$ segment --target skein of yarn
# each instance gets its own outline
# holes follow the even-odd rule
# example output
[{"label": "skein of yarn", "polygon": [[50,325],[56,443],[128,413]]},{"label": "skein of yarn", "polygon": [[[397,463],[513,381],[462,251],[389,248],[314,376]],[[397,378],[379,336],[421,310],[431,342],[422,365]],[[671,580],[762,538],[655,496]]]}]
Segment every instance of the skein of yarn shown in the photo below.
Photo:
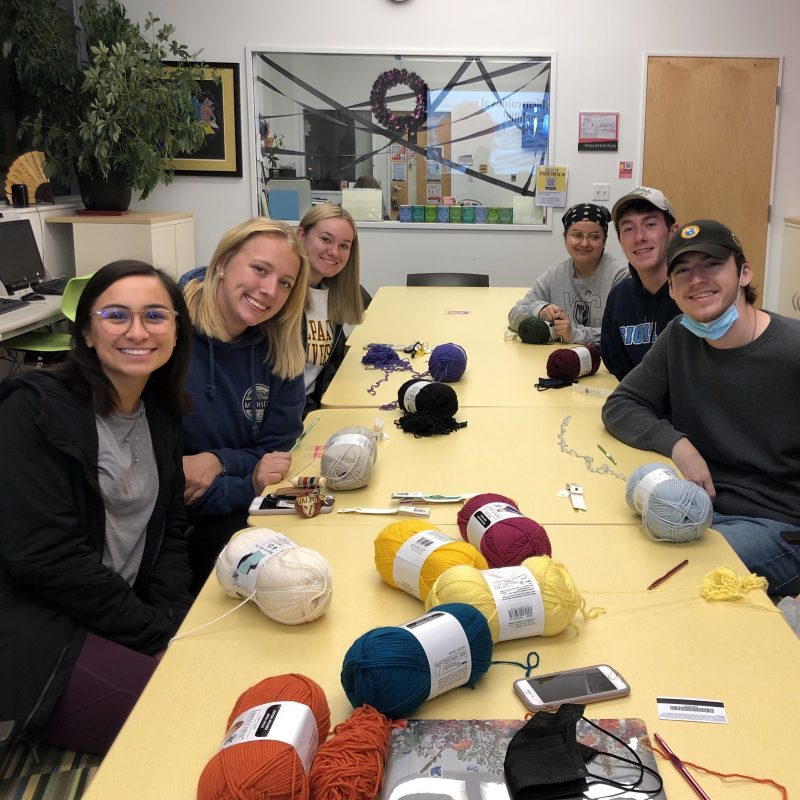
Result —
[{"label": "skein of yarn", "polygon": [[551,378],[559,378],[574,381],[581,377],[594,374],[598,371],[601,361],[601,357],[598,348],[590,344],[566,348],[561,348],[556,350],[549,355],[546,367],[547,375]]},{"label": "skein of yarn", "polygon": [[320,746],[313,763],[310,775],[311,800],[374,800],[380,793],[391,736],[390,720],[371,706],[363,705],[355,710],[349,718],[335,727],[332,738]]},{"label": "skein of yarn", "polygon": [[521,321],[518,327],[518,334],[522,342],[528,344],[548,344],[555,339],[552,327],[544,320],[537,317],[530,317]]},{"label": "skein of yarn", "polygon": [[372,477],[373,467],[377,457],[375,434],[365,427],[356,426],[344,428],[333,434],[326,443],[324,453],[321,459],[321,474],[326,480],[326,485],[334,491],[356,489],[366,486]]},{"label": "skein of yarn", "polygon": [[667,465],[652,463],[638,468],[630,477],[626,486],[626,501],[637,511],[641,512],[642,527],[649,536],[656,541],[687,542],[699,539],[711,524],[713,508],[710,498],[704,489],[679,477]]},{"label": "skein of yarn", "polygon": [[484,570],[489,566],[482,554],[469,543],[451,539],[430,523],[416,519],[406,519],[389,524],[379,533],[374,542],[374,557],[377,570],[385,582],[394,588],[399,588],[417,598],[425,601],[434,582],[443,572],[457,565],[466,565]]},{"label": "skein of yarn", "polygon": [[500,494],[482,493],[468,500],[458,511],[457,522],[462,537],[479,549],[491,567],[518,566],[524,559],[534,556],[551,555],[552,551],[550,540],[545,529],[535,521],[523,515],[514,500]]},{"label": "skein of yarn", "polygon": [[376,628],[364,634],[353,643],[345,655],[341,675],[341,682],[348,699],[354,708],[366,703],[392,718],[406,717],[427,700],[458,686],[475,684],[490,667],[493,648],[492,637],[485,617],[475,608],[462,604],[445,604],[430,609],[428,613],[401,626]]},{"label": "skein of yarn", "polygon": [[330,712],[323,690],[312,680],[299,674],[286,674],[264,679],[241,694],[228,719],[227,732],[220,748],[207,764],[199,778],[197,798],[204,800],[309,800],[309,772],[317,749],[327,738],[330,728]]},{"label": "skein of yarn", "polygon": [[406,413],[394,423],[405,432],[413,433],[417,437],[447,434],[466,426],[466,422],[459,423],[453,418],[458,410],[458,401],[456,393],[452,387],[444,383],[416,379],[412,379],[402,384],[398,391],[398,405]]},{"label": "skein of yarn", "polygon": [[428,362],[430,374],[434,381],[450,383],[458,381],[463,375],[467,366],[467,355],[463,347],[454,343],[444,343],[433,348]]},{"label": "skein of yarn", "polygon": [[584,599],[580,596],[568,571],[563,564],[546,556],[527,558],[520,566],[481,570],[466,566],[456,566],[448,570],[437,579],[426,600],[426,607],[447,603],[460,602],[474,606],[486,617],[494,642],[537,635],[556,636],[569,627],[578,632],[572,620],[579,610],[585,619],[601,613],[601,609],[588,610]]},{"label": "skein of yarn", "polygon": [[253,601],[267,617],[283,624],[296,625],[315,620],[327,611],[332,598],[331,571],[328,562],[319,552],[298,545],[282,534],[266,528],[246,528],[232,538],[218,556],[215,569],[220,585],[229,597],[246,598],[254,594]]}]

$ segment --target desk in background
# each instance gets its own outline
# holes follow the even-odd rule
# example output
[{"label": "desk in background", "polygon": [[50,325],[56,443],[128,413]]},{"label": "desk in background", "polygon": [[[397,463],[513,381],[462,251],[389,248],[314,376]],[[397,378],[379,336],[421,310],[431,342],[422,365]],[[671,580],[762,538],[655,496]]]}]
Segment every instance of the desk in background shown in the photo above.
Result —
[{"label": "desk in background", "polygon": [[[789,787],[796,786],[795,721],[800,714],[800,696],[795,690],[798,640],[762,592],[751,592],[746,602],[706,603],[697,591],[705,573],[725,562],[741,573],[744,569],[720,535],[710,532],[701,542],[674,546],[652,543],[634,526],[567,525],[551,529],[555,556],[565,563],[589,604],[606,607],[607,612],[591,621],[577,620],[579,636],[568,630],[553,638],[536,637],[497,644],[494,659],[523,661],[531,649],[540,653],[540,673],[608,661],[632,686],[631,696],[588,706],[588,717],[641,716],[651,732],[658,731],[681,756],[717,770],[773,777]],[[173,642],[85,795],[85,800],[189,800],[196,797],[197,778],[224,738],[227,719],[239,694],[264,677],[289,672],[303,673],[321,684],[332,710],[332,725],[345,720],[352,711],[338,680],[345,651],[358,636],[375,626],[401,624],[424,613],[421,602],[383,583],[374,567],[372,541],[383,523],[373,520],[369,527],[335,526],[310,526],[292,517],[271,517],[268,525],[325,556],[333,570],[333,600],[325,616],[307,625],[284,626],[265,617],[252,602],[195,635]],[[414,716],[432,718],[521,718],[525,710],[513,694],[512,683],[524,673],[513,666],[493,665],[473,691],[460,687],[424,704]],[[656,715],[656,696],[723,699],[730,723],[724,725],[662,721]],[[237,601],[226,597],[212,574],[181,629],[189,632],[235,607]],[[772,797],[769,789],[739,782],[723,783],[700,773],[698,779],[711,796],[734,800]],[[695,796],[674,768],[659,758],[659,766],[669,800],[689,800]],[[690,564],[656,591],[646,592],[644,586],[686,556]],[[457,537],[453,524],[444,531]]]},{"label": "desk in background", "polygon": [[43,300],[31,301],[29,305],[0,315],[0,339],[3,347],[13,347],[13,337],[35,330],[44,326],[65,319],[60,309],[61,296],[53,296],[47,295]]}]

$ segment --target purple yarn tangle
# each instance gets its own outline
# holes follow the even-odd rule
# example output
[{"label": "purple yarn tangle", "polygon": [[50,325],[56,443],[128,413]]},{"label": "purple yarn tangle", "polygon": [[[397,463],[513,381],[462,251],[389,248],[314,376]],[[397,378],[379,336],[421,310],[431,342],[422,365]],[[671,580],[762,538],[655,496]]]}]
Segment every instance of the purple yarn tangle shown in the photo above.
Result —
[{"label": "purple yarn tangle", "polygon": [[[388,381],[390,372],[409,371],[416,375],[409,361],[405,359],[401,359],[393,348],[382,344],[376,344],[369,347],[362,359],[362,363],[366,369],[383,370],[383,377],[369,387],[367,391],[372,396],[376,396],[378,387],[384,382]],[[397,400],[380,406],[380,410],[394,410],[397,406]]]}]

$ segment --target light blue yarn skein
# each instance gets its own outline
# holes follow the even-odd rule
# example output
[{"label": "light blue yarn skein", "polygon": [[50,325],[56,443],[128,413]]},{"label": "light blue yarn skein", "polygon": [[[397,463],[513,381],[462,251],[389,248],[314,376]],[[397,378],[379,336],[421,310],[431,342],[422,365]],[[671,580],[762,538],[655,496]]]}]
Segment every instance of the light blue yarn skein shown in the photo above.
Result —
[{"label": "light blue yarn skein", "polygon": [[[350,702],[355,709],[366,703],[391,718],[400,718],[408,716],[427,700],[431,690],[430,668],[425,651],[416,637],[403,627],[379,627],[365,633],[354,642],[345,654],[341,674],[341,683]],[[491,633],[485,617],[476,609],[466,604],[452,603],[435,606],[428,613],[439,611],[448,613],[457,619],[466,634],[471,654],[471,672],[466,685],[472,687],[487,671],[491,662],[493,647]]]},{"label": "light blue yarn skein", "polygon": [[[693,483],[680,478],[670,466],[658,463],[650,463],[637,468],[629,478],[626,488],[626,501],[632,509],[641,513],[642,527],[652,540],[678,543],[694,541],[700,538],[711,524],[713,508],[710,498],[705,490]],[[670,477],[654,485],[645,500],[641,502],[635,495],[637,485],[654,470],[664,470]]]}]

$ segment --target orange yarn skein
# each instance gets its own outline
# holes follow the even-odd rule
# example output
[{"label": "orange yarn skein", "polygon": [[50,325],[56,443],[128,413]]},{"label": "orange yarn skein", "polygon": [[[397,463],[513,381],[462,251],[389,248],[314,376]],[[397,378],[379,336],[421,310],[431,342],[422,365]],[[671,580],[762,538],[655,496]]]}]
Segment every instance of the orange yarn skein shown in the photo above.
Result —
[{"label": "orange yarn skein", "polygon": [[[209,761],[200,777],[197,794],[198,800],[310,800],[310,782],[298,753],[289,743],[267,738],[258,741],[248,741],[221,748]],[[228,719],[228,735],[232,734],[231,727],[240,715],[259,705],[290,701],[302,704],[309,708],[316,722],[318,735],[317,747],[327,738],[330,728],[330,713],[327,700],[321,687],[312,680],[300,674],[286,674],[267,678],[251,687],[240,695]]]},{"label": "orange yarn skein", "polygon": [[372,800],[379,794],[383,780],[385,762],[388,754],[391,730],[391,720],[371,706],[365,704],[356,709],[348,719],[334,728],[333,737],[327,742],[321,745],[313,764],[310,777],[312,800]]}]

